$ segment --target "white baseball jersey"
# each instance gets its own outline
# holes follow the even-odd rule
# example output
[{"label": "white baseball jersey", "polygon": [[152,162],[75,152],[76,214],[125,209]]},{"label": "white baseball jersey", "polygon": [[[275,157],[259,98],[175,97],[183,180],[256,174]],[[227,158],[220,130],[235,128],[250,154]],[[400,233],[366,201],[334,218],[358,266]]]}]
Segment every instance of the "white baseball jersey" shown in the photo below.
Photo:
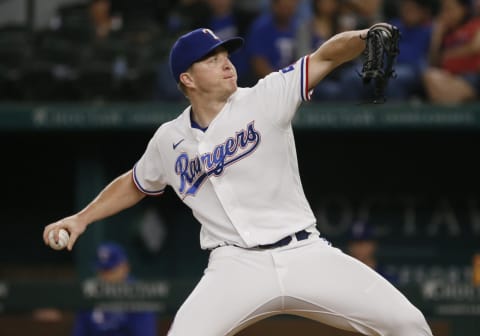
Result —
[{"label": "white baseball jersey", "polygon": [[187,107],[179,117],[160,126],[148,145],[146,151],[134,167],[134,181],[138,188],[146,194],[155,195],[162,193],[166,186],[170,185],[181,199],[191,208],[196,219],[202,224],[200,240],[202,248],[207,249],[225,245],[248,247],[272,243],[303,229],[315,230],[315,218],[304,194],[299,175],[294,139],[291,122],[301,102],[310,98],[307,85],[308,55],[290,66],[267,76],[251,88],[239,88],[231,96],[205,132],[191,125],[191,108]]}]

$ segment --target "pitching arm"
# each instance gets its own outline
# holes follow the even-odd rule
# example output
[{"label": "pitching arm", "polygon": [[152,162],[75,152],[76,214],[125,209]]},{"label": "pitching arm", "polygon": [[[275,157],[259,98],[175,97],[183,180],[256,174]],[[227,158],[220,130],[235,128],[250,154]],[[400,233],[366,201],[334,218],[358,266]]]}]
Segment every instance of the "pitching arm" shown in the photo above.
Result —
[{"label": "pitching arm", "polygon": [[106,218],[134,205],[144,198],[145,194],[140,191],[133,182],[132,169],[124,174],[118,177],[102,190],[95,199],[82,210],[75,214],[48,225],[44,228],[43,237],[44,241],[48,246],[48,234],[50,230],[55,230],[55,240],[58,240],[58,232],[62,227],[70,233],[70,237],[67,248],[71,250],[77,238],[84,232],[88,225],[96,221]]}]

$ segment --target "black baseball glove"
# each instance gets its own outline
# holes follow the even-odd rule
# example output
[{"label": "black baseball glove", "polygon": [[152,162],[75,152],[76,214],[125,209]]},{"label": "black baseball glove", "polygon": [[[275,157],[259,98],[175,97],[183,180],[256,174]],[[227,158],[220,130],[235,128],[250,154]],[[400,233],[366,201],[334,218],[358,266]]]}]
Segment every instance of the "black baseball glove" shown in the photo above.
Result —
[{"label": "black baseball glove", "polygon": [[373,81],[373,86],[374,94],[373,103],[377,104],[385,102],[385,97],[384,92],[390,77],[395,77],[394,65],[399,52],[399,45],[400,33],[398,28],[392,25],[384,23],[374,24],[369,30],[366,37],[366,47],[364,51],[364,61],[361,76],[365,85],[369,84]]}]

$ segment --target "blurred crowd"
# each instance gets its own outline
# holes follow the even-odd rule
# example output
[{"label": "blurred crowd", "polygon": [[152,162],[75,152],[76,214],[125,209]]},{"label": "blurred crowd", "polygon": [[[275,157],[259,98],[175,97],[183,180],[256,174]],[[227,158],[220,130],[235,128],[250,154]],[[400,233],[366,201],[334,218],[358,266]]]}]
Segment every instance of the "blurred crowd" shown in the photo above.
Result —
[{"label": "blurred crowd", "polygon": [[[0,27],[0,101],[67,101],[102,100],[111,101],[180,100],[184,98],[169,73],[168,56],[170,47],[178,36],[194,28],[207,27],[223,39],[236,35],[246,38],[246,47],[231,56],[238,73],[240,86],[250,86],[269,73],[287,66],[300,57],[313,51],[334,35],[346,30],[366,28],[377,22],[391,22],[401,30],[400,51],[395,67],[396,77],[390,81],[386,94],[390,101],[422,101],[445,104],[468,102],[476,99],[480,90],[480,0],[244,0],[240,1],[226,0],[89,0],[59,7],[48,28],[33,32],[19,24]],[[359,74],[362,64],[362,57],[338,68],[320,83],[314,91],[313,99],[317,101],[363,101],[371,95],[370,89],[362,84]]]}]

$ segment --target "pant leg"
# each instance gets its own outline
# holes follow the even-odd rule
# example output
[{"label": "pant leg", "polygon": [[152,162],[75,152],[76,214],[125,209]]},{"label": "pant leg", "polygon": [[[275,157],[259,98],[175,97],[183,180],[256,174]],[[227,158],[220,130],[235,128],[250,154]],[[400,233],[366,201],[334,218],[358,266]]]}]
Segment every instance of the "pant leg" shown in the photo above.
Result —
[{"label": "pant leg", "polygon": [[362,333],[367,335],[396,336],[432,336],[431,332],[421,312],[415,307],[393,286],[386,280],[370,268],[357,260],[330,246],[319,240],[311,244],[282,251],[273,256],[279,266],[288,270],[284,275],[281,281],[285,290],[285,309],[291,313],[313,319],[338,328]]},{"label": "pant leg", "polygon": [[280,293],[279,284],[273,264],[271,254],[264,251],[248,251],[240,248],[228,246],[215,249],[211,254],[208,267],[199,283],[180,308],[176,315],[168,335],[173,336],[188,336],[192,335],[211,336],[222,336],[232,334],[259,319],[268,317],[278,312],[280,305],[277,304]]}]

